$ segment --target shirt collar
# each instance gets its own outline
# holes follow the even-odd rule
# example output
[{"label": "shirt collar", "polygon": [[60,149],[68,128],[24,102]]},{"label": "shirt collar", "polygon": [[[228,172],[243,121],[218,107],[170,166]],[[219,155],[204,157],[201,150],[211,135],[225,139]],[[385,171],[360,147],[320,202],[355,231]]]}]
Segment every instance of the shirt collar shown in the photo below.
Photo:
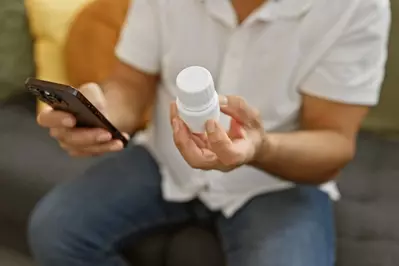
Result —
[{"label": "shirt collar", "polygon": [[[278,19],[294,19],[300,17],[308,12],[312,6],[314,0],[269,0],[264,4],[253,14],[247,20],[245,24],[251,23],[256,20],[265,21],[272,21]],[[236,18],[231,4],[231,0],[198,0],[205,4],[207,9],[212,16],[219,20],[223,23],[230,27],[236,27]]]},{"label": "shirt collar", "polygon": [[202,2],[206,5],[206,9],[207,9],[211,16],[218,20],[227,26],[232,27],[232,28],[236,27],[236,17],[232,6],[230,2],[232,0],[199,0]]},{"label": "shirt collar", "polygon": [[253,18],[262,20],[267,21],[278,19],[294,19],[302,16],[308,12],[311,8],[314,0],[270,0],[259,8],[257,12]]}]

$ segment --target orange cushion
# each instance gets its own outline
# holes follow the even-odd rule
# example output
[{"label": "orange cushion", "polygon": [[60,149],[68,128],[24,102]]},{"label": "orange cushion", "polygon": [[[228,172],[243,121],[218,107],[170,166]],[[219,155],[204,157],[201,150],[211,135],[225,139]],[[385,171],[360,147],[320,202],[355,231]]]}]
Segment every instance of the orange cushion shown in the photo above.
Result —
[{"label": "orange cushion", "polygon": [[[118,59],[115,54],[115,48],[119,39],[120,33],[125,21],[131,0],[97,0],[87,5],[75,18],[69,30],[68,38],[65,47],[65,51],[66,70],[69,83],[73,86],[77,87],[89,82],[95,82],[99,83],[105,80],[110,74]],[[148,123],[151,116],[151,106],[144,117],[141,128],[145,128]]]},{"label": "orange cushion", "polygon": [[65,48],[65,53],[66,69],[68,80],[72,85],[78,87],[83,84],[89,82],[100,82],[107,78],[117,59],[114,53],[114,50],[130,4],[131,0],[96,0],[84,8],[76,17],[70,28],[67,41]]}]

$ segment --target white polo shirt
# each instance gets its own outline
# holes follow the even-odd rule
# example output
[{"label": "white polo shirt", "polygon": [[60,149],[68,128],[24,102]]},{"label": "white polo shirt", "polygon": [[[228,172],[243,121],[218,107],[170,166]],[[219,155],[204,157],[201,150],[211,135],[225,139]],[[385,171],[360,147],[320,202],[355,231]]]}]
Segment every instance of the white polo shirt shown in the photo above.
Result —
[{"label": "white polo shirt", "polygon": [[[169,118],[169,103],[175,99],[176,86],[175,80],[178,73],[186,67],[196,65],[205,67],[212,73],[218,92],[225,95],[240,95],[252,106],[260,110],[265,130],[269,132],[292,131],[298,129],[298,116],[301,103],[301,92],[307,94],[349,104],[372,105],[377,103],[387,55],[387,43],[390,20],[389,0],[269,0],[239,26],[230,0],[133,0],[119,44],[116,50],[117,56],[126,63],[147,72],[161,74],[153,120],[149,135],[148,145],[161,166],[163,177],[163,190],[165,199],[173,201],[186,201],[199,197],[211,210],[220,210],[227,216],[233,215],[235,211],[256,195],[289,188],[295,185],[253,167],[243,166],[228,173],[194,170],[184,160],[174,145]],[[322,186],[334,199],[339,194],[333,182]]]}]

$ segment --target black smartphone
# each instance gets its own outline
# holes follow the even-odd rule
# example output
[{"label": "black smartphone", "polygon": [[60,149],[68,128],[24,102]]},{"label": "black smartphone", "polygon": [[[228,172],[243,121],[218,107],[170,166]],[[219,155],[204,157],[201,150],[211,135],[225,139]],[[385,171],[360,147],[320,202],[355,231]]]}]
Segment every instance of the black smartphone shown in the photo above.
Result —
[{"label": "black smartphone", "polygon": [[112,134],[113,139],[121,140],[126,148],[128,141],[119,130],[115,128],[107,118],[80,92],[76,89],[70,86],[32,78],[28,78],[25,83],[27,89],[40,100],[49,105],[54,109],[66,112],[74,115],[77,121],[77,127],[98,128],[102,128],[108,131]]}]

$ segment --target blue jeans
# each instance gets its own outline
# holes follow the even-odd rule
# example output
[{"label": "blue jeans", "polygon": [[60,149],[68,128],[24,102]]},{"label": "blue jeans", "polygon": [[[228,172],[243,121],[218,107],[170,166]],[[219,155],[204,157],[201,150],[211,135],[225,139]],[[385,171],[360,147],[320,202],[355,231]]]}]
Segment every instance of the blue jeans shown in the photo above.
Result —
[{"label": "blue jeans", "polygon": [[107,156],[102,162],[88,170],[83,176],[61,185],[53,190],[41,201],[32,215],[29,230],[30,245],[39,266],[123,266],[129,264],[117,253],[121,246],[127,239],[134,241],[138,240],[155,230],[167,226],[175,226],[194,220],[212,220],[219,233],[228,266],[334,266],[335,244],[332,205],[327,195],[314,187],[302,186],[283,191],[266,194],[254,198],[229,220],[219,213],[213,213],[197,201],[189,203],[174,203],[163,200],[160,186],[161,178],[158,165],[145,148],[135,145],[122,152]]}]

